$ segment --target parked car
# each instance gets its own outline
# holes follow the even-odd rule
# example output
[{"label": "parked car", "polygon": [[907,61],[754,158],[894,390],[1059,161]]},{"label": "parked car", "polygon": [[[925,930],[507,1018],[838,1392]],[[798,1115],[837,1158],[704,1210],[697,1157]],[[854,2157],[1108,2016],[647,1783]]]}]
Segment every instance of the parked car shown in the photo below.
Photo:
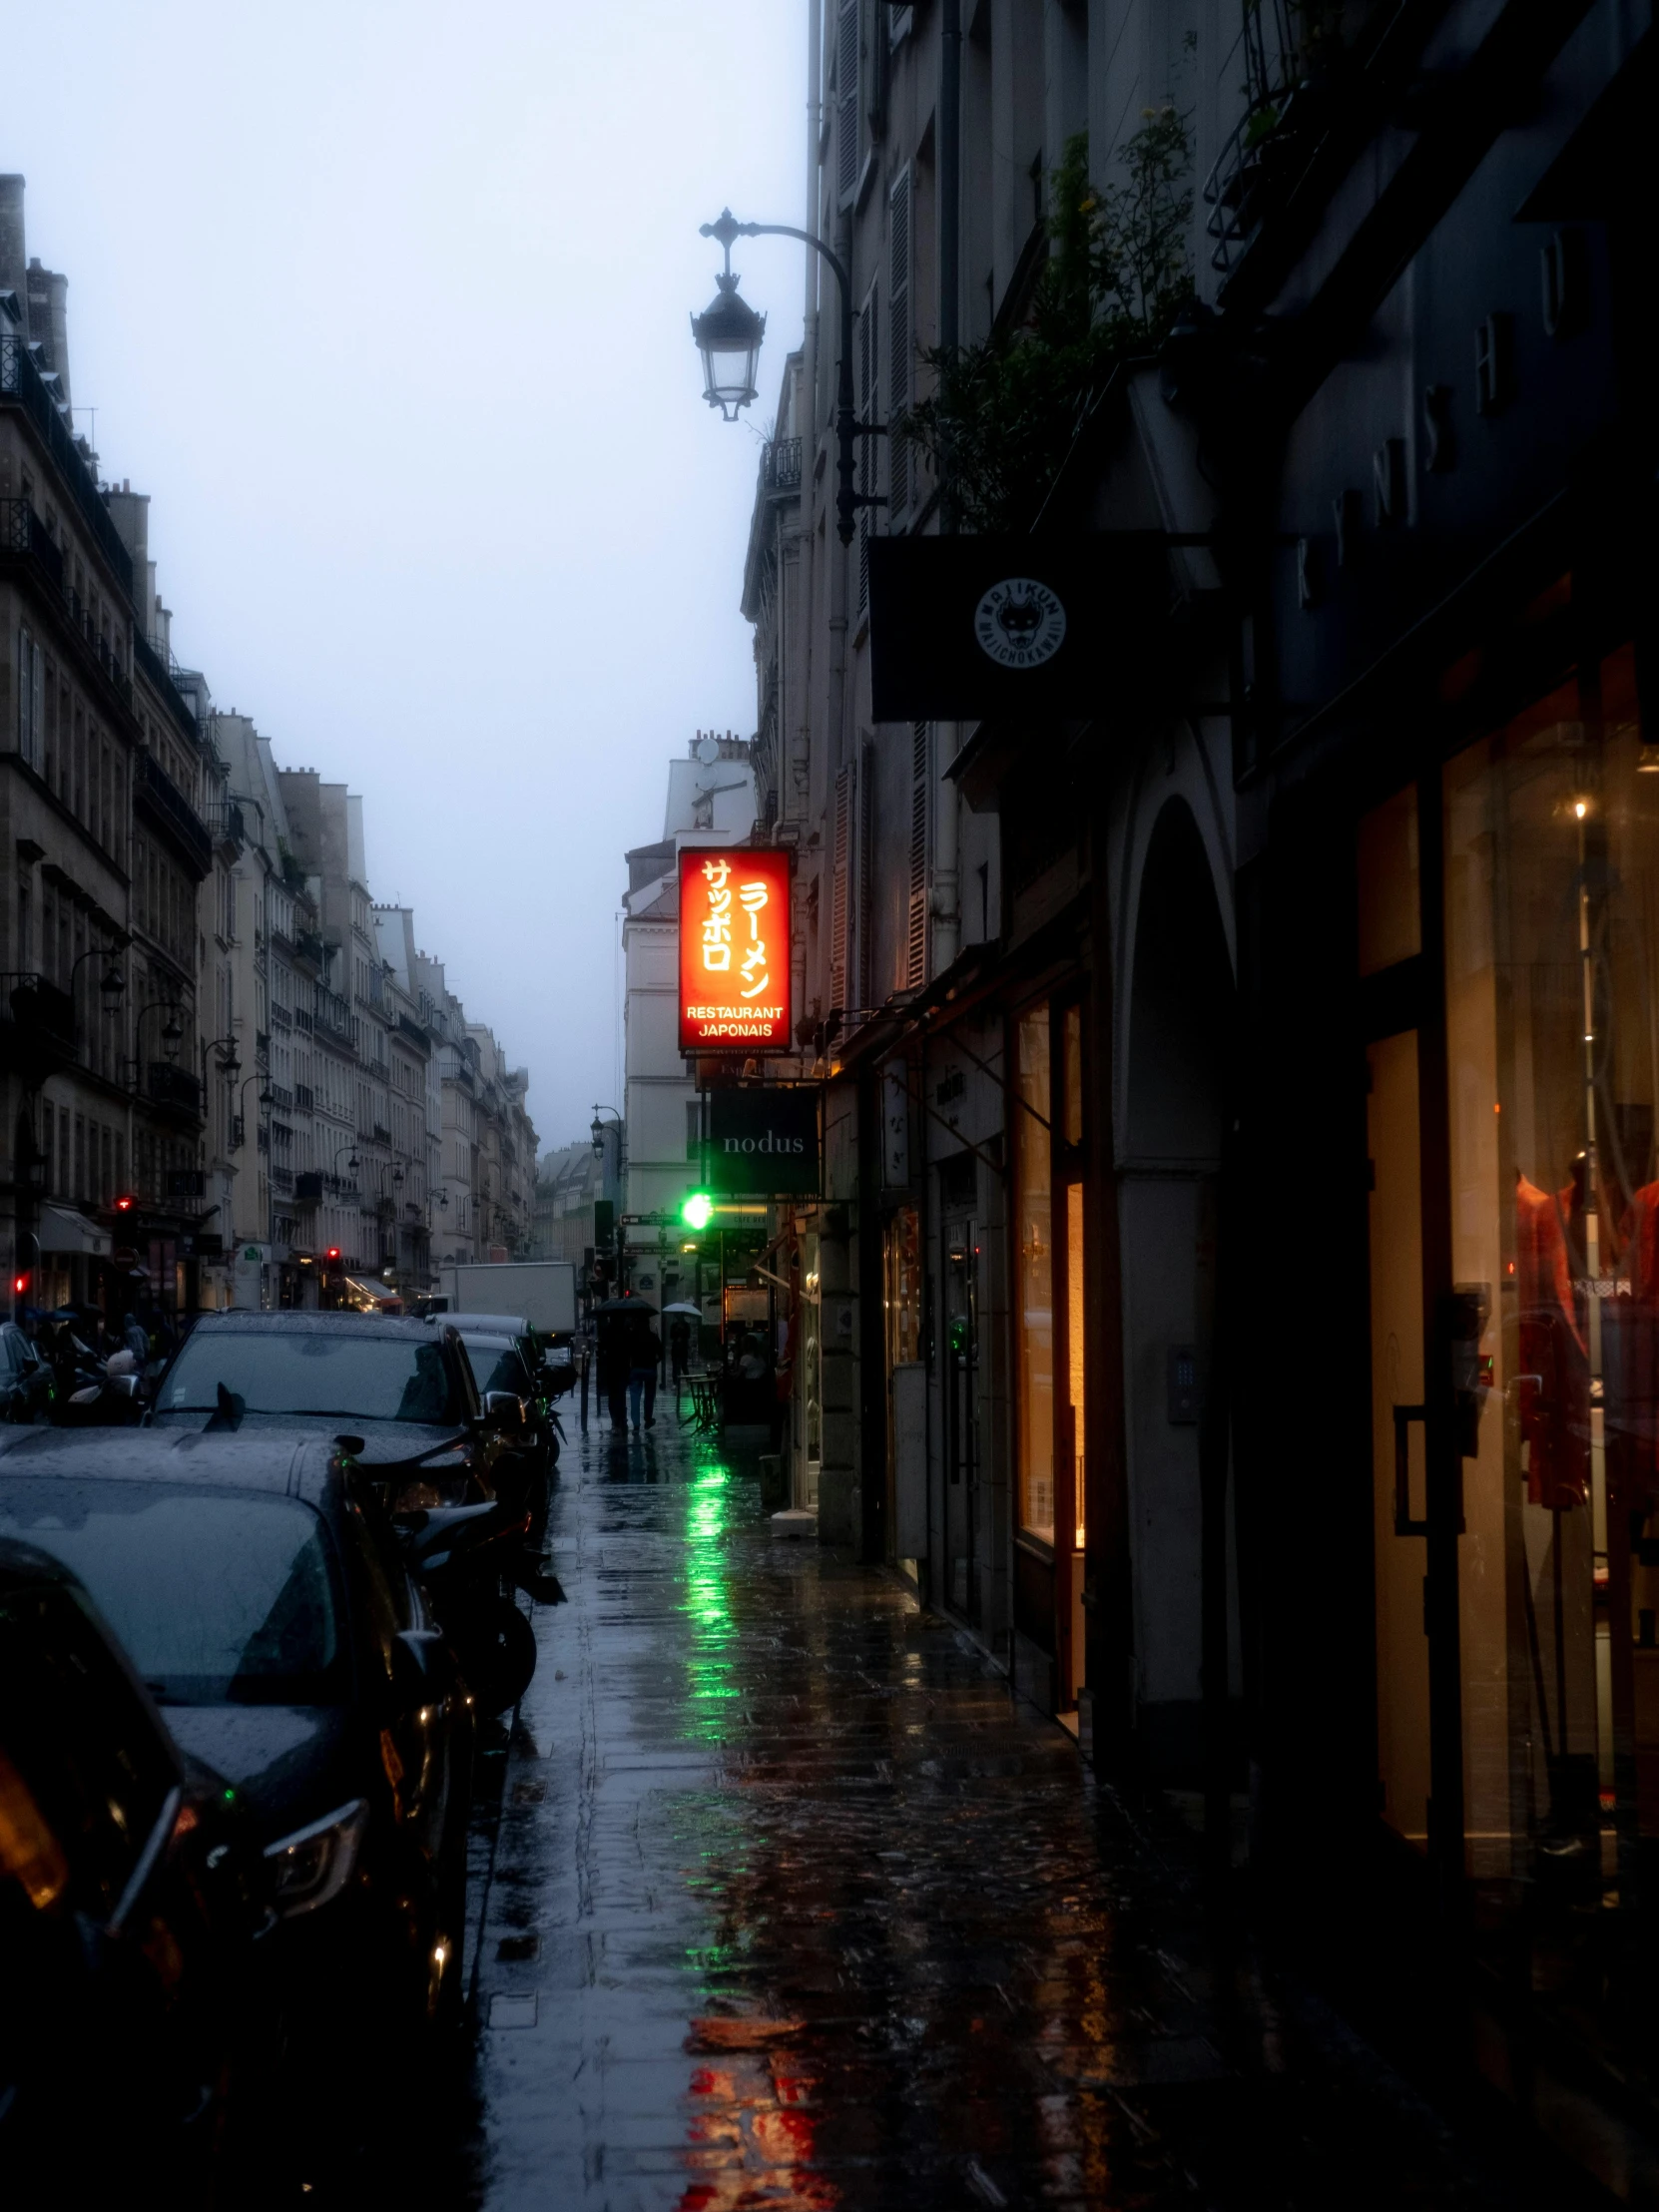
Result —
[{"label": "parked car", "polygon": [[47,1418],[51,1411],[54,1393],[52,1370],[22,1327],[14,1322],[0,1323],[0,1420],[15,1423],[28,1423]]},{"label": "parked car", "polygon": [[[5,1960],[6,2004],[0,2008],[0,2167],[12,2202],[78,2203],[129,2192],[135,2174],[182,2205],[241,2200],[234,2175],[257,2146],[251,2118],[269,2074],[273,2041],[260,1939],[273,1925],[270,1875],[233,1787],[175,1746],[154,1703],[81,1583],[50,1549],[0,1536],[0,1954]],[[15,1439],[53,1444],[50,1430]]]},{"label": "parked car", "polygon": [[354,1456],[382,1489],[387,1510],[427,1509],[490,1499],[496,1494],[498,1466],[517,1440],[517,1408],[504,1403],[487,1412],[479,1398],[469,1364],[454,1330],[410,1320],[341,1313],[230,1313],[203,1317],[162,1378],[147,1421],[153,1427],[227,1432],[275,1429],[326,1439],[348,1432],[359,1439]]},{"label": "parked car", "polygon": [[305,2080],[357,2093],[368,2058],[426,2022],[451,2016],[459,2000],[473,1729],[470,1701],[366,1473],[327,1439],[274,1430],[69,1431],[41,1428],[0,1433],[0,1536],[34,1543],[78,1576],[128,1652],[178,1744],[228,1778],[245,1804],[272,1875],[276,1956],[289,2048]]},{"label": "parked car", "polygon": [[525,1428],[513,1444],[519,1455],[544,1476],[557,1464],[561,1438],[552,1400],[552,1377],[539,1340],[524,1318],[492,1315],[447,1315],[432,1317],[427,1326],[450,1327],[460,1336],[482,1399],[487,1406],[493,1392],[517,1396],[526,1409]]}]

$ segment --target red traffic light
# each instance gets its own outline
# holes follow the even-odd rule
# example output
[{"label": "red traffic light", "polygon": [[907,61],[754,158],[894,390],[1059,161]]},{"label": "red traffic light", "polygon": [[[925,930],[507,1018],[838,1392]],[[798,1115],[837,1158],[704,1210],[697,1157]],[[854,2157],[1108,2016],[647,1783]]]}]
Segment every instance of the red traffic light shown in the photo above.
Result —
[{"label": "red traffic light", "polygon": [[338,1263],[341,1257],[340,1248],[329,1247],[326,1252],[325,1257],[329,1264]]},{"label": "red traffic light", "polygon": [[130,1194],[124,1194],[118,1196],[115,1202],[115,1210],[120,1214],[130,1213],[136,1207],[136,1198]]},{"label": "red traffic light", "polygon": [[14,1277],[14,1296],[21,1297],[27,1292],[30,1277],[25,1273]]}]

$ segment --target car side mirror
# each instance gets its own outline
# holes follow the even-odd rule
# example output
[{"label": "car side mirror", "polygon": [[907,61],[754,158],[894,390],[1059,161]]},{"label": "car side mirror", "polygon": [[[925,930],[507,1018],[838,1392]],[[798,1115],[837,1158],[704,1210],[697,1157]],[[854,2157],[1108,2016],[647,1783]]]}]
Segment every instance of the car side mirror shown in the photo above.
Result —
[{"label": "car side mirror", "polygon": [[411,1629],[398,1632],[393,1641],[391,1681],[394,1703],[399,1711],[411,1711],[439,1701],[444,1693],[440,1675],[442,1639],[437,1630]]},{"label": "car side mirror", "polygon": [[511,1391],[490,1391],[485,1394],[483,1402],[486,1421],[489,1426],[508,1434],[522,1433],[527,1424],[524,1401]]}]

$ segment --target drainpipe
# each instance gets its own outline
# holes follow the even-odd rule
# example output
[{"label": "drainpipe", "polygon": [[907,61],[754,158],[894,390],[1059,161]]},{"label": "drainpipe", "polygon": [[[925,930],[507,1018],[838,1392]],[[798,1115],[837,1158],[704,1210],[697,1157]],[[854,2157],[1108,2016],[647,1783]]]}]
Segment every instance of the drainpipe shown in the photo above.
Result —
[{"label": "drainpipe", "polygon": [[[961,0],[943,0],[937,133],[940,206],[939,249],[939,336],[941,349],[948,354],[959,345],[960,267],[960,128]],[[943,772],[953,762],[960,743],[959,725],[940,723],[936,728],[933,890],[932,894],[934,973],[948,967],[958,954],[960,934],[959,867],[959,792]],[[949,484],[949,451],[941,454],[941,534],[953,534],[955,523]]]}]

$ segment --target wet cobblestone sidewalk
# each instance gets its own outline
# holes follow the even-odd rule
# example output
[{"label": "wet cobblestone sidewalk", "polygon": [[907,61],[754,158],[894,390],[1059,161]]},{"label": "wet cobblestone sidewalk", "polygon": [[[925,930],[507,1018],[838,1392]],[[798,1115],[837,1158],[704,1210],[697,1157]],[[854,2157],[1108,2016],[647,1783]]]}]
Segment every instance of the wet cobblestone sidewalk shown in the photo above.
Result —
[{"label": "wet cobblestone sidewalk", "polygon": [[1519,2202],[1311,1996],[1270,1984],[1249,1957],[1217,1960],[1179,1853],[1085,1772],[1063,1732],[1010,1699],[1000,1673],[893,1578],[769,1531],[748,1457],[679,1434],[666,1403],[647,1442],[572,1437],[550,1526],[569,1604],[535,1611],[541,1658],[506,1755],[499,1827],[475,1848],[473,1985],[479,2037],[473,2200],[495,2212],[532,2207],[769,2208],[1043,2206],[1395,2207]]}]

